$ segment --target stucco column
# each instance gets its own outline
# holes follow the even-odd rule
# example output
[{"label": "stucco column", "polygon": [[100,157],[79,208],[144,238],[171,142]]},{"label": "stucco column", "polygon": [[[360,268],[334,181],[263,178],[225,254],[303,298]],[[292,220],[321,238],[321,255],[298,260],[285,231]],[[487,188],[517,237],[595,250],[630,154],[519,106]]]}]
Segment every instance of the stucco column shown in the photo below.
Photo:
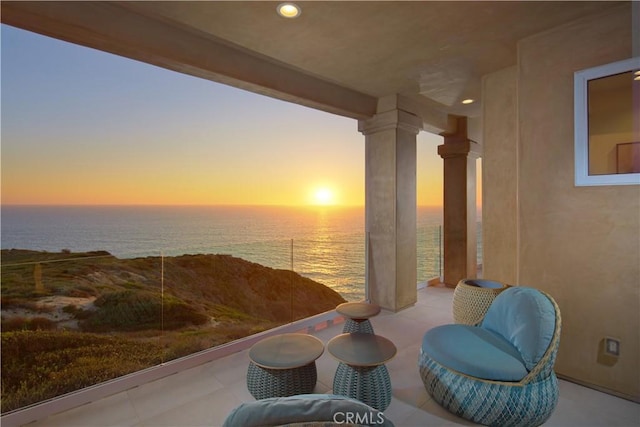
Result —
[{"label": "stucco column", "polygon": [[366,276],[367,295],[370,300],[389,310],[397,311],[417,302],[416,177],[416,136],[422,125],[422,120],[416,116],[400,109],[393,109],[376,114],[373,118],[359,122],[359,129],[365,136],[365,227],[367,239]]},{"label": "stucco column", "polygon": [[444,159],[444,222],[443,226],[444,260],[444,275],[443,282],[449,287],[454,287],[462,278],[475,278],[477,274],[476,197],[476,159],[480,156],[481,148],[478,144],[468,139],[466,117],[457,119],[457,130],[455,134],[443,134],[445,144],[438,146],[438,154]]}]

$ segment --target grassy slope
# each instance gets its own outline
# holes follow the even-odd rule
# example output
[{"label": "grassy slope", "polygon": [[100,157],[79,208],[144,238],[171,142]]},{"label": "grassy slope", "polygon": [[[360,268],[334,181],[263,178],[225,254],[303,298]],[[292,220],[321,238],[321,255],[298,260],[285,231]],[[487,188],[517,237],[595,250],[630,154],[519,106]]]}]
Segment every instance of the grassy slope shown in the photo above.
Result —
[{"label": "grassy slope", "polygon": [[[22,307],[34,313],[22,322],[2,318],[2,412],[74,390],[264,330],[290,321],[333,309],[343,298],[331,289],[286,270],[276,270],[226,255],[187,255],[162,259],[156,257],[118,259],[105,252],[81,253],[52,253],[16,250],[2,250],[2,309]],[[79,319],[80,331],[57,330],[55,322],[37,322],[39,300],[46,296],[96,297],[92,310],[69,306],[64,310]]]}]

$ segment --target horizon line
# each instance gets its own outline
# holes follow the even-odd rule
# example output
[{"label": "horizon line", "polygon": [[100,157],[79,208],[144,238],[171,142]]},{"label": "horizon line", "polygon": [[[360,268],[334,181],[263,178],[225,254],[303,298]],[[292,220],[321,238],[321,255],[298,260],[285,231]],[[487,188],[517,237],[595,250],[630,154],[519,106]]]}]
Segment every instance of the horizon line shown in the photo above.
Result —
[{"label": "horizon line", "polygon": [[[129,203],[59,203],[0,203],[0,208],[5,207],[279,207],[302,208],[364,208],[365,204],[229,204],[225,203],[215,204],[195,203],[191,204],[177,203],[179,204],[161,203],[135,204]],[[424,207],[441,208],[445,206],[442,204],[430,205],[427,204],[423,205],[416,205],[416,207]]]}]

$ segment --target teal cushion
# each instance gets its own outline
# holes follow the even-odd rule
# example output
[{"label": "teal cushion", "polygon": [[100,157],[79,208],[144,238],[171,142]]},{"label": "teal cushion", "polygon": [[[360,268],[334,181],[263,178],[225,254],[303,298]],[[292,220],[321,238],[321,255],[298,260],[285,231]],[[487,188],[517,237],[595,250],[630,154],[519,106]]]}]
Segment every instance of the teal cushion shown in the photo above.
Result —
[{"label": "teal cushion", "polygon": [[440,364],[448,368],[470,376],[489,380],[508,381],[519,381],[528,373],[517,349],[497,334],[479,327],[467,325],[451,324],[436,327],[428,331],[423,338],[422,349],[427,355]]},{"label": "teal cushion", "polygon": [[554,335],[556,318],[554,306],[546,296],[536,289],[525,287],[511,287],[500,293],[495,299],[489,308],[483,320],[481,327],[500,335],[517,348],[527,369],[531,370],[538,363],[545,353]]},{"label": "teal cushion", "polygon": [[233,410],[226,419],[222,427],[239,427],[278,426],[288,424],[311,422],[334,422],[338,424],[343,424],[350,420],[359,425],[372,425],[386,427],[393,427],[392,423],[379,411],[357,400],[342,396],[327,394],[308,394],[286,397],[278,397],[259,400],[242,404]]}]

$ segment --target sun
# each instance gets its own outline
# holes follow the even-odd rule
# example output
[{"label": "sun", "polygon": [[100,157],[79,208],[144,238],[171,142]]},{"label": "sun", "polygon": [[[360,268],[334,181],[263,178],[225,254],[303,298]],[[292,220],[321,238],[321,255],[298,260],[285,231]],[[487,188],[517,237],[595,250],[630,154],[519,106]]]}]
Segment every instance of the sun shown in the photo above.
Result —
[{"label": "sun", "polygon": [[333,191],[328,188],[323,187],[316,190],[314,194],[314,201],[316,205],[329,205],[333,204],[334,200],[334,196]]}]

